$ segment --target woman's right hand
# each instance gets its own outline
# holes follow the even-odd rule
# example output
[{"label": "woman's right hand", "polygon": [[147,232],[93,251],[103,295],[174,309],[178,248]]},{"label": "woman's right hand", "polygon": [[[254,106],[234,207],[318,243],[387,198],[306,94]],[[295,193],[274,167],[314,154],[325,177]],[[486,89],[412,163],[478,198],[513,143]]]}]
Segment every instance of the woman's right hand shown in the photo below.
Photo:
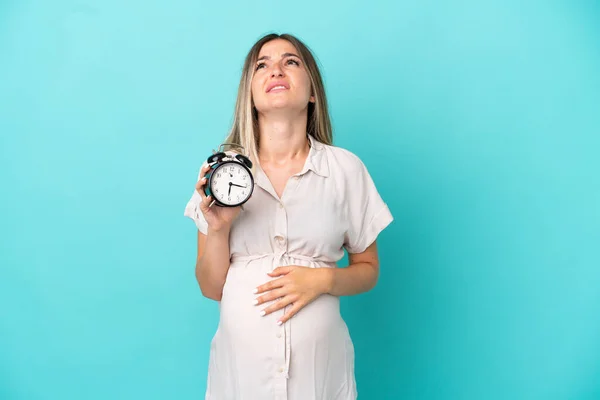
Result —
[{"label": "woman's right hand", "polygon": [[208,224],[210,230],[219,231],[230,228],[233,222],[240,212],[242,206],[232,207],[222,207],[218,206],[208,207],[215,200],[210,196],[206,196],[204,192],[204,187],[207,181],[205,175],[209,171],[210,167],[207,163],[202,167],[199,178],[195,188],[202,198],[199,208]]}]

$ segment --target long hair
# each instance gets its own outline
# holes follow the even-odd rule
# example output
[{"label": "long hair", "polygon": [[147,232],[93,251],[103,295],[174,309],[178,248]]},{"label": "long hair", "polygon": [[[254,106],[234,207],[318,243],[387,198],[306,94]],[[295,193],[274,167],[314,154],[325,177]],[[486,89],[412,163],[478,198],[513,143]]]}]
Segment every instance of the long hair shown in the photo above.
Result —
[{"label": "long hair", "polygon": [[[239,85],[231,130],[226,139],[225,143],[243,146],[247,154],[254,164],[258,163],[258,143],[259,139],[258,124],[258,113],[254,107],[252,99],[251,84],[255,71],[254,67],[257,61],[260,50],[265,43],[275,39],[284,39],[291,43],[297,50],[300,58],[306,70],[311,83],[311,92],[314,96],[315,102],[308,102],[307,119],[307,132],[320,142],[331,145],[333,141],[333,137],[325,90],[321,74],[311,50],[300,40],[291,34],[279,34],[271,33],[260,38],[252,47],[246,56]],[[233,147],[231,150],[236,151]]]}]

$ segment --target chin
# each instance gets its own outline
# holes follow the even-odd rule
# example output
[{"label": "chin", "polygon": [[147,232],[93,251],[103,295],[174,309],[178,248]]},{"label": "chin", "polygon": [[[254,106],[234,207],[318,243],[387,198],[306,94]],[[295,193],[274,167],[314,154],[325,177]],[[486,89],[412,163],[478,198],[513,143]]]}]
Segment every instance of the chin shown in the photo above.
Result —
[{"label": "chin", "polygon": [[287,112],[291,113],[298,112],[306,108],[306,105],[299,104],[295,104],[285,101],[279,102],[273,102],[258,109],[262,114]]}]

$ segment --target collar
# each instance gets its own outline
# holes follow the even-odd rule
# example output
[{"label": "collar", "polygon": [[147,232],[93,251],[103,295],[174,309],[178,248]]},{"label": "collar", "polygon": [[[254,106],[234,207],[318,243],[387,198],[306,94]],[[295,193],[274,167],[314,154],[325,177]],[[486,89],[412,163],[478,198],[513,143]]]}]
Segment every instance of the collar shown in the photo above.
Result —
[{"label": "collar", "polygon": [[311,170],[318,175],[324,177],[329,177],[329,167],[327,159],[327,156],[324,144],[315,139],[312,135],[308,134],[308,138],[310,143],[310,148],[308,156],[304,167],[301,173],[302,174],[309,170]]},{"label": "collar", "polygon": [[[309,170],[322,177],[329,177],[329,167],[327,159],[327,151],[324,144],[318,141],[309,134],[308,137],[310,144],[310,150],[302,170],[299,175],[302,175],[309,171]],[[256,163],[256,169],[255,184],[259,186],[268,192],[274,197],[278,198],[270,182],[259,163]]]}]

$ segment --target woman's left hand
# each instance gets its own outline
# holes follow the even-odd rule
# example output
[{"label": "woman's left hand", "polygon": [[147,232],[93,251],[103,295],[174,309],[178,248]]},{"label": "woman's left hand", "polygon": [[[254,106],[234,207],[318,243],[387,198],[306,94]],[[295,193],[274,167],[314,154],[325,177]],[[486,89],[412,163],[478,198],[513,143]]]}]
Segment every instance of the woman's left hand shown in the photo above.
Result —
[{"label": "woman's left hand", "polygon": [[289,310],[278,322],[278,324],[284,323],[297,313],[301,309],[310,303],[319,296],[327,292],[331,282],[332,276],[332,271],[328,268],[312,268],[292,265],[279,267],[267,274],[272,277],[280,277],[257,287],[254,293],[260,295],[255,301],[255,305],[260,305],[266,302],[279,299],[279,300],[265,308],[260,315],[266,315],[283,308],[291,304],[293,306]]}]

